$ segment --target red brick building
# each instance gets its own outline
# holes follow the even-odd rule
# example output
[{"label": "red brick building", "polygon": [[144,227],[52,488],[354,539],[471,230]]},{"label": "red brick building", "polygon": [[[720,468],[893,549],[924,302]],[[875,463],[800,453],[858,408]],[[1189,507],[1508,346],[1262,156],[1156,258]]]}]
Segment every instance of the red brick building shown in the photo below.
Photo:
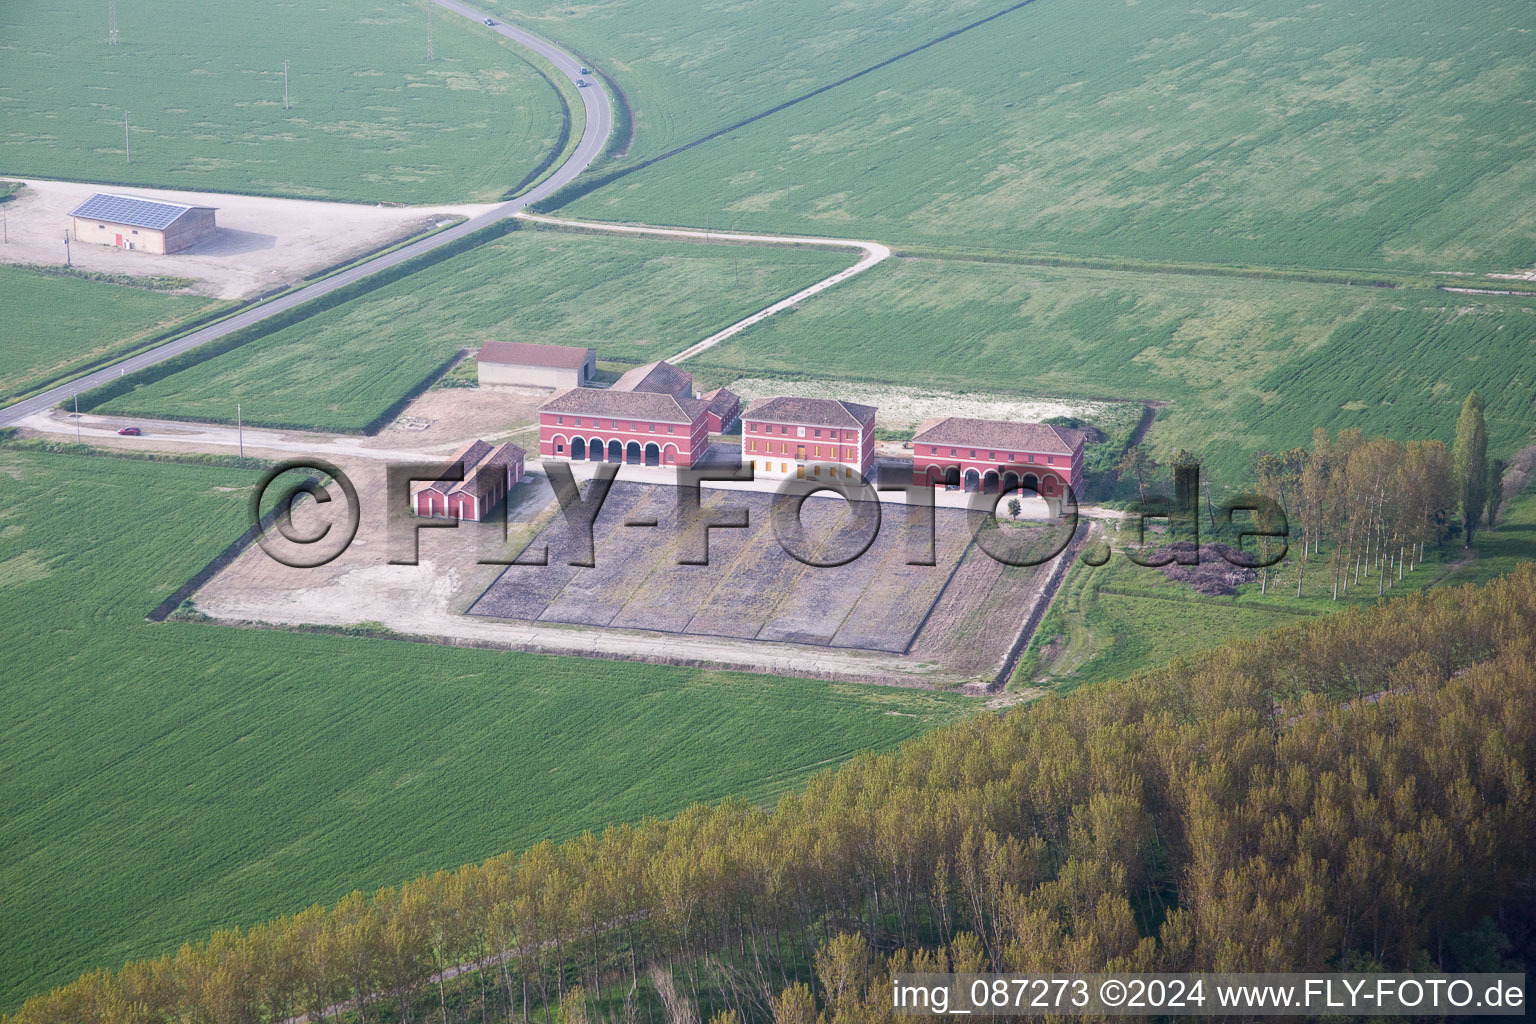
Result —
[{"label": "red brick building", "polygon": [[689,467],[702,458],[708,446],[709,404],[692,396],[692,375],[664,361],[632,369],[609,389],[577,388],[563,392],[543,404],[539,409],[540,457],[583,461]]},{"label": "red brick building", "polygon": [[[483,521],[525,475],[525,451],[511,442],[496,446],[477,440],[466,446],[454,455],[445,469],[445,477],[433,482],[418,482],[412,486],[412,508],[417,516],[454,518],[476,521]],[[462,467],[462,480],[445,478],[456,467]]]},{"label": "red brick building", "polygon": [[724,387],[703,394],[699,397],[706,402],[710,433],[718,433],[725,431],[739,417],[740,407],[740,398]]},{"label": "red brick building", "polygon": [[1002,494],[1023,487],[1050,499],[1060,499],[1068,483],[1075,493],[1083,484],[1083,448],[1086,436],[1082,431],[1042,424],[948,417],[924,422],[912,440],[914,484]]},{"label": "red brick building", "polygon": [[832,477],[854,476],[867,480],[873,475],[875,407],[838,400],[781,396],[752,401],[742,414],[742,460],[753,464],[757,479],[794,477],[804,479],[820,477],[826,464],[832,464],[825,472]]}]

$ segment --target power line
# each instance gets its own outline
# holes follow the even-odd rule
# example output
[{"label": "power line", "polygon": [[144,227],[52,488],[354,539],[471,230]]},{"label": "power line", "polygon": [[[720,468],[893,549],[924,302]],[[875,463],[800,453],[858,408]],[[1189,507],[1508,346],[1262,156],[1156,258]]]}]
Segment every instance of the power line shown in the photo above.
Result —
[{"label": "power line", "polygon": [[125,109],[124,116],[125,140],[125,152],[126,162],[131,164],[131,142],[129,132],[129,114]]},{"label": "power line", "polygon": [[289,60],[284,60],[284,102],[285,110],[290,109],[289,94]]},{"label": "power line", "polygon": [[117,9],[116,0],[109,0],[109,45],[114,47],[119,45],[119,33],[117,17]]}]

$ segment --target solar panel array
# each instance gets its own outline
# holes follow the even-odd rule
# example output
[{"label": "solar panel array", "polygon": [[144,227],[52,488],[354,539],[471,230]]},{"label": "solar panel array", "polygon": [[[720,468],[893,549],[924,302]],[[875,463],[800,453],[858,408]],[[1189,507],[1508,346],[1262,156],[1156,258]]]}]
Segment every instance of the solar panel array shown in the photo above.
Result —
[{"label": "solar panel array", "polygon": [[151,229],[162,229],[168,227],[183,214],[194,207],[182,204],[170,203],[131,196],[108,194],[96,194],[72,211],[71,216]]}]

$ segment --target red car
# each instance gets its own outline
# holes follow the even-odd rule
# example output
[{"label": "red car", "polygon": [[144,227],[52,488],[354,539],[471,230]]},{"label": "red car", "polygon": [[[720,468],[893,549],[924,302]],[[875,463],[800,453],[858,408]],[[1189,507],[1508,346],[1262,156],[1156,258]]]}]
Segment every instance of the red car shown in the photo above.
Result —
[{"label": "red car", "polygon": [[118,435],[131,436],[138,436],[142,433],[141,428],[134,426],[126,426],[117,431]]}]

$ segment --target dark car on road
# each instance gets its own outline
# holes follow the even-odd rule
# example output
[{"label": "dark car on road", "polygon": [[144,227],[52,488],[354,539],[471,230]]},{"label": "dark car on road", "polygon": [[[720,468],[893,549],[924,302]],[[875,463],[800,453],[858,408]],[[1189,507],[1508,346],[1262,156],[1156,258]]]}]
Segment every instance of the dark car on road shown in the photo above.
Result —
[{"label": "dark car on road", "polygon": [[491,18],[484,19],[484,24],[488,26],[494,26],[496,23],[495,19]]}]

